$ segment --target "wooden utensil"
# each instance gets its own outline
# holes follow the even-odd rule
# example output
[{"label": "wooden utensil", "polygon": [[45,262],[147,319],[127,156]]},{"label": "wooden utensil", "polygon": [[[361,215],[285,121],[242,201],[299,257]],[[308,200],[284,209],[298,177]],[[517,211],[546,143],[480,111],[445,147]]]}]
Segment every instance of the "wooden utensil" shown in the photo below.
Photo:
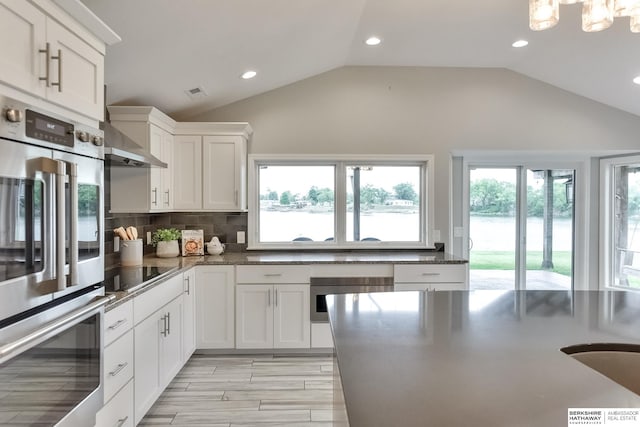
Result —
[{"label": "wooden utensil", "polygon": [[130,226],[126,229],[127,236],[128,235],[130,238],[130,240],[137,240],[138,236],[138,233],[136,227]]},{"label": "wooden utensil", "polygon": [[113,230],[114,232],[120,239],[125,240],[130,240],[127,234],[125,229],[121,226]]}]

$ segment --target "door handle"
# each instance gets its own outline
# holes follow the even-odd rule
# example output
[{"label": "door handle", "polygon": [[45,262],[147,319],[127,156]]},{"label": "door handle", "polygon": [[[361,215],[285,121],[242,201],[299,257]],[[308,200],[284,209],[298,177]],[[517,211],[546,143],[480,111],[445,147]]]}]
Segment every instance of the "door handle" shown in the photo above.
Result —
[{"label": "door handle", "polygon": [[126,319],[119,319],[118,321],[113,324],[109,326],[108,327],[109,330],[114,330],[116,329],[125,323],[126,323]]},{"label": "door handle", "polygon": [[165,315],[164,314],[161,318],[163,322],[163,327],[161,331],[161,335],[164,337],[168,336],[167,335],[167,316]]},{"label": "door handle", "polygon": [[56,56],[51,56],[51,60],[57,60],[58,62],[58,82],[53,82],[52,81],[51,86],[57,86],[58,88],[58,92],[62,92],[62,52],[59,48],[58,51],[58,55]]},{"label": "door handle", "polygon": [[274,304],[277,308],[278,304],[278,291],[277,287],[274,291],[274,296],[275,294],[274,298],[275,304]]},{"label": "door handle", "polygon": [[185,292],[188,295],[190,295],[190,277],[186,275],[184,281],[185,279],[187,286]]},{"label": "door handle", "polygon": [[157,188],[153,188],[152,191],[152,192],[154,196],[152,203],[153,205],[157,207]]},{"label": "door handle", "polygon": [[122,370],[128,366],[128,362],[124,362],[117,365],[117,366],[113,371],[109,372],[109,375],[114,377],[118,375]]},{"label": "door handle", "polygon": [[170,316],[170,312],[168,312],[167,315],[167,335],[170,335],[171,323],[170,324],[171,319]]},{"label": "door handle", "polygon": [[45,55],[45,76],[43,77],[39,77],[40,82],[41,81],[45,81],[47,87],[51,86],[50,85],[50,64],[49,60],[50,52],[50,43],[47,42],[46,45],[45,49],[39,49],[39,53],[44,53]]},{"label": "door handle", "polygon": [[271,306],[271,289],[268,289],[268,306]]}]

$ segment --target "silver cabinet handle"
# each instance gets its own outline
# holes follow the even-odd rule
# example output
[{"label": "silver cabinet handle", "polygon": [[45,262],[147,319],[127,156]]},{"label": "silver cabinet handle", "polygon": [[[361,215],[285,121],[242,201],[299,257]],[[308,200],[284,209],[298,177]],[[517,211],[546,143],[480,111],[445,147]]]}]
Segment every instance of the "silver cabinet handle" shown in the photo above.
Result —
[{"label": "silver cabinet handle", "polygon": [[185,279],[187,286],[185,292],[188,295],[190,295],[190,277],[186,275],[184,281]]},{"label": "silver cabinet handle", "polygon": [[109,330],[114,330],[116,329],[125,323],[126,323],[127,319],[125,318],[126,319],[121,319],[116,322],[108,327]]},{"label": "silver cabinet handle", "polygon": [[277,308],[278,304],[278,289],[276,288],[274,292],[275,294],[275,298],[274,296],[275,304],[274,304]]},{"label": "silver cabinet handle", "polygon": [[57,60],[58,62],[58,82],[53,83],[52,81],[51,86],[58,86],[58,92],[62,92],[62,52],[59,48],[58,51],[58,55],[56,56],[51,56],[52,61],[53,60]]},{"label": "silver cabinet handle", "polygon": [[114,377],[116,376],[124,369],[128,366],[128,362],[124,362],[117,365],[117,366],[114,370],[109,373],[109,375]]},{"label": "silver cabinet handle", "polygon": [[166,197],[166,201],[165,203],[168,207],[170,203],[169,202],[170,197],[169,196],[169,190],[165,191]]},{"label": "silver cabinet handle", "polygon": [[47,42],[46,45],[45,49],[39,49],[39,53],[44,53],[45,55],[45,76],[43,77],[39,77],[39,80],[42,81],[44,80],[46,82],[46,86],[49,87],[50,85],[50,64],[49,60],[50,52],[50,43]]},{"label": "silver cabinet handle", "polygon": [[271,306],[271,289],[268,289],[268,306]]},{"label": "silver cabinet handle", "polygon": [[438,276],[442,274],[440,273],[433,272],[431,273],[424,272],[426,273],[422,273],[422,276]]},{"label": "silver cabinet handle", "polygon": [[129,417],[127,416],[123,417],[125,418],[119,419],[118,420],[116,426],[117,427],[121,427],[125,424]]},{"label": "silver cabinet handle", "polygon": [[167,336],[167,316],[165,315],[164,314],[161,318],[163,322],[163,327],[161,333],[162,336],[165,337]]},{"label": "silver cabinet handle", "polygon": [[282,273],[267,273],[263,275],[266,277],[281,277],[282,275]]},{"label": "silver cabinet handle", "polygon": [[152,192],[154,196],[152,203],[155,206],[157,206],[157,188],[153,188],[152,191]]},{"label": "silver cabinet handle", "polygon": [[170,320],[170,312],[168,312],[167,315],[167,335],[170,335],[171,331],[170,332],[171,327]]}]

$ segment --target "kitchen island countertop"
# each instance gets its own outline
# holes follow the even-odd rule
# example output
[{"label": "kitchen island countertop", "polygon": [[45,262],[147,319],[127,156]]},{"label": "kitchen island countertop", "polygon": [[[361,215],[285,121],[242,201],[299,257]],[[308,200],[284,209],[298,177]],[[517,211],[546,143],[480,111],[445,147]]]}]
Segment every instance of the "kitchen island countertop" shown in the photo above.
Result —
[{"label": "kitchen island countertop", "polygon": [[640,396],[562,352],[564,346],[588,343],[615,343],[640,344],[640,294],[635,292],[593,291],[440,291],[339,295],[328,297],[330,319],[335,343],[337,360],[350,427],[403,426],[567,426],[569,408],[640,408]]}]

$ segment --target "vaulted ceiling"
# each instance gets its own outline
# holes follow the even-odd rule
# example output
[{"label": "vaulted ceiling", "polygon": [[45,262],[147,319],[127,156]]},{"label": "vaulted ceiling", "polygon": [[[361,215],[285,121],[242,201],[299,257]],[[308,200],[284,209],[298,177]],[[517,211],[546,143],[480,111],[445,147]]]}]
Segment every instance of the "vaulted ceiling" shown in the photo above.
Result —
[{"label": "vaulted ceiling", "polygon": [[[528,1],[522,0],[178,0],[83,0],[86,5],[121,36],[123,41],[108,48],[106,66],[107,102],[111,104],[152,105],[179,119],[273,89],[346,65],[392,66],[485,67],[507,68],[566,90],[640,116],[640,86],[631,81],[640,74],[640,35],[629,32],[629,18],[617,18],[612,27],[599,33],[583,33],[580,27],[580,4],[561,6],[559,25],[552,29],[536,33],[528,28]],[[207,97],[190,98],[185,91],[198,87],[205,90]],[[379,46],[366,46],[363,40],[374,34],[383,40]],[[243,80],[239,75],[248,70],[258,71],[255,79]],[[518,39],[527,39],[530,45],[516,49],[510,45]]]}]

